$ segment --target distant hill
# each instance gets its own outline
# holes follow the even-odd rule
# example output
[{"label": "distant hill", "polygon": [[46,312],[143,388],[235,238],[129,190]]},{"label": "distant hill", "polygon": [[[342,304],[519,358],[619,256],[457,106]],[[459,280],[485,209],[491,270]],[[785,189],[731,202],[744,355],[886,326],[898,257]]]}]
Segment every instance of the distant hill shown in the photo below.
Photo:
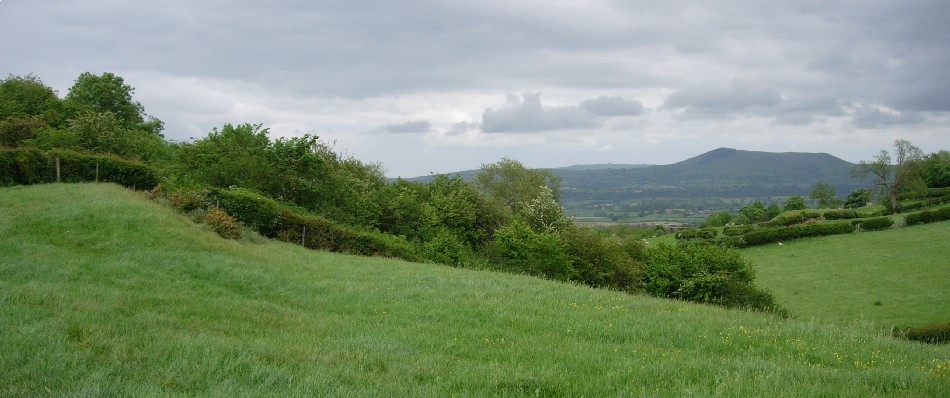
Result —
[{"label": "distant hill", "polygon": [[[822,181],[833,185],[840,197],[846,196],[851,190],[866,186],[862,181],[852,179],[850,173],[854,164],[825,153],[802,153],[792,152],[778,153],[719,148],[683,161],[668,165],[612,164],[575,165],[551,170],[562,178],[561,201],[570,202],[589,200],[600,200],[611,201],[650,198],[747,197],[761,197],[807,195],[816,182]],[[470,180],[477,170],[448,173]],[[427,176],[409,179],[415,181],[429,182],[432,177]]]},{"label": "distant hill", "polygon": [[756,197],[806,195],[817,181],[823,181],[835,186],[839,196],[844,196],[851,190],[864,185],[860,181],[852,180],[850,173],[853,164],[825,153],[775,153],[720,148],[674,164],[627,169],[583,170],[555,169],[562,178],[562,199],[566,201],[593,200],[610,200],[661,197]]}]

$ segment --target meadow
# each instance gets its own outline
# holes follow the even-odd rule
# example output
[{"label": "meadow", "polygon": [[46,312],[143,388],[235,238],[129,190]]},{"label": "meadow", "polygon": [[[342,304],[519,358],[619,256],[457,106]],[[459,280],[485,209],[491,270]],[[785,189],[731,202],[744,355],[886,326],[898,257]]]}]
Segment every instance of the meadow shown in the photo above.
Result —
[{"label": "meadow", "polygon": [[771,290],[779,302],[800,318],[819,318],[822,322],[847,323],[855,321],[866,321],[884,329],[950,322],[950,244],[950,222],[928,224],[878,231],[793,240],[780,245],[767,245],[743,249],[742,254],[755,264],[757,272],[757,283]]},{"label": "meadow", "polygon": [[[524,276],[312,251],[294,245],[257,239],[226,240],[140,194],[107,184],[50,184],[0,189],[0,254],[0,396],[511,396],[787,396],[791,397],[950,396],[950,346],[927,345],[890,338],[873,322],[832,322],[809,318],[787,318],[626,294]],[[761,281],[769,273],[759,264]],[[887,306],[891,298],[874,296]]]}]

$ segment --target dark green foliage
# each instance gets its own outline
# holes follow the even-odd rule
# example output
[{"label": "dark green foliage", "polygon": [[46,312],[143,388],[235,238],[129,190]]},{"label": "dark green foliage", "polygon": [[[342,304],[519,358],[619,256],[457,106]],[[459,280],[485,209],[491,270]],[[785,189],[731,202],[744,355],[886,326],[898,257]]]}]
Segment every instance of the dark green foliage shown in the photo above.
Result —
[{"label": "dark green foliage", "polygon": [[284,207],[265,195],[251,190],[239,188],[224,189],[211,188],[204,195],[204,208],[219,208],[233,215],[245,225],[253,229],[264,236],[275,238],[280,227],[281,213]]},{"label": "dark green foliage", "polygon": [[151,189],[159,183],[156,171],[149,167],[136,162],[121,159],[108,155],[90,155],[64,150],[45,152],[36,149],[20,148],[9,150],[0,150],[0,184],[5,185],[25,185],[52,182],[56,181],[55,159],[60,158],[60,178],[62,182],[113,182],[128,187],[139,189]]},{"label": "dark green foliage", "polygon": [[701,229],[691,229],[680,231],[675,234],[675,238],[679,241],[706,241],[710,240],[715,239],[718,234],[717,230],[713,228],[705,228]]},{"label": "dark green foliage", "polygon": [[362,231],[337,224],[320,216],[313,215],[307,216],[285,210],[281,212],[280,229],[277,233],[277,238],[288,242],[300,244],[308,248],[369,256],[395,257],[411,261],[417,261],[421,260],[412,244],[403,238],[372,231]]},{"label": "dark green foliage", "polygon": [[553,279],[565,281],[574,279],[577,273],[572,265],[568,252],[568,247],[553,233],[536,232],[523,222],[517,220],[495,231],[494,240],[494,247],[508,271],[525,273],[531,275],[538,275]]},{"label": "dark green foliage", "polygon": [[738,236],[743,235],[756,229],[757,227],[754,225],[736,225],[732,226],[727,226],[723,228],[723,234],[727,236]]},{"label": "dark green foliage", "polygon": [[739,215],[734,221],[739,225],[740,217],[744,217],[742,224],[749,223],[755,223],[768,220],[768,218],[764,204],[760,201],[757,201],[752,204],[744,206],[738,211]]},{"label": "dark green foliage", "polygon": [[774,203],[773,203],[766,207],[765,212],[765,219],[769,220],[777,216],[782,213],[782,210]]},{"label": "dark green foliage", "polygon": [[921,176],[928,188],[935,188],[950,187],[950,153],[946,150],[942,150],[937,152],[929,154],[923,159],[921,167]]},{"label": "dark green foliage", "polygon": [[939,323],[937,324],[932,324],[920,327],[913,327],[894,330],[894,336],[913,341],[934,344],[950,343],[950,323]]},{"label": "dark green foliage", "polygon": [[751,308],[761,310],[772,310],[777,306],[772,295],[753,286],[754,272],[751,265],[737,250],[714,245],[695,243],[685,243],[673,246],[664,244],[650,250],[649,258],[644,271],[643,280],[644,289],[649,293],[658,296],[733,307]]},{"label": "dark green foliage", "polygon": [[122,126],[127,129],[145,131],[160,136],[164,124],[159,120],[145,114],[143,105],[133,99],[134,88],[124,82],[123,78],[108,72],[97,75],[86,72],[79,75],[65,97],[65,103],[71,113],[78,114],[91,112],[100,114],[109,113],[113,114]]},{"label": "dark green foliage", "polygon": [[851,224],[846,222],[813,222],[802,224],[785,227],[763,228],[750,232],[742,236],[746,246],[753,246],[790,240],[799,238],[852,233],[855,227]]},{"label": "dark green foliage", "polygon": [[809,198],[818,202],[818,208],[836,208],[841,205],[841,200],[837,196],[833,185],[823,182],[817,182],[809,194]]},{"label": "dark green foliage", "polygon": [[888,216],[882,216],[884,217],[879,217],[864,219],[855,220],[851,223],[855,226],[860,228],[865,231],[872,231],[881,230],[889,228],[894,224],[894,220]]},{"label": "dark green foliage", "polygon": [[118,158],[112,155],[88,155],[65,150],[53,150],[48,153],[49,161],[54,162],[55,158],[60,158],[61,168],[61,182],[113,182],[127,187],[144,190],[148,190],[158,185],[159,179],[156,171],[148,166],[139,163]]},{"label": "dark green foliage", "polygon": [[0,147],[13,147],[20,146],[23,141],[35,138],[38,131],[49,126],[39,118],[35,116],[27,116],[23,117],[9,117],[0,121]]},{"label": "dark green foliage", "polygon": [[23,185],[27,185],[50,182],[55,179],[54,171],[50,169],[49,159],[45,153],[37,149],[30,149],[22,148],[8,150],[0,149],[0,186]]},{"label": "dark green foliage", "polygon": [[54,90],[46,85],[36,76],[31,74],[26,76],[17,76],[11,75],[0,81],[0,120],[6,120],[10,118],[25,118],[36,117],[44,124],[56,127],[65,120],[63,103],[57,96]]},{"label": "dark green foliage", "polygon": [[481,170],[473,176],[473,181],[478,190],[489,197],[494,198],[503,204],[509,209],[515,212],[520,212],[522,206],[540,195],[541,187],[545,186],[551,189],[555,202],[559,201],[560,187],[560,178],[549,170],[533,169],[527,168],[519,161],[505,158],[496,163],[483,165]]},{"label": "dark green foliage", "polygon": [[784,207],[784,211],[799,210],[803,210],[807,208],[804,198],[798,195],[796,195],[789,198],[785,201]]},{"label": "dark green foliage", "polygon": [[934,210],[927,210],[916,213],[907,214],[905,219],[906,225],[910,226],[913,225],[928,223],[940,221],[950,220],[950,207],[945,207]]},{"label": "dark green foliage", "polygon": [[823,217],[827,220],[831,220],[850,219],[857,218],[858,216],[857,212],[850,210],[835,210],[833,211],[827,211],[823,213]]},{"label": "dark green foliage", "polygon": [[865,206],[871,201],[872,191],[869,189],[856,189],[851,191],[845,201],[843,206],[848,209],[860,208]]},{"label": "dark green foliage", "polygon": [[572,279],[594,287],[602,287],[625,291],[636,291],[639,287],[641,266],[636,259],[643,259],[645,255],[645,246],[639,241],[634,238],[622,238],[615,236],[602,236],[596,231],[590,228],[580,227],[574,227],[563,230],[560,237],[566,244],[573,268],[576,272]]},{"label": "dark green foliage", "polygon": [[708,216],[704,223],[704,226],[709,227],[719,227],[724,226],[729,223],[732,219],[732,215],[727,211],[722,211],[715,213]]}]

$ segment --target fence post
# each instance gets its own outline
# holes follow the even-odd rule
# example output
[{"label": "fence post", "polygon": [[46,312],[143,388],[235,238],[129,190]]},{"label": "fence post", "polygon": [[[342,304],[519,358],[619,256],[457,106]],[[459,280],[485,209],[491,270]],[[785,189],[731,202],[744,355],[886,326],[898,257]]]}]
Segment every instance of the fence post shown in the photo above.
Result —
[{"label": "fence post", "polygon": [[61,180],[60,175],[61,177],[60,170],[60,158],[56,157],[55,159],[56,173],[56,182],[60,182]]},{"label": "fence post", "polygon": [[306,226],[304,225],[303,227],[301,241],[301,246],[306,247],[305,242],[306,230]]},{"label": "fence post", "polygon": [[99,181],[99,165],[97,162],[96,167],[95,178],[95,182],[98,183]]}]

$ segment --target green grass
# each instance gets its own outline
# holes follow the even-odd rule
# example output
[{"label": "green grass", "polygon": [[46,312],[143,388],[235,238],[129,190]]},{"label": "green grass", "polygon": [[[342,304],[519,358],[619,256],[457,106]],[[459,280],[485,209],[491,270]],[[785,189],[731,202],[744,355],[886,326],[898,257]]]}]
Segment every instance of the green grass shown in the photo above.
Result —
[{"label": "green grass", "polygon": [[0,188],[0,396],[676,396],[949,396],[950,388],[950,347],[910,343],[882,335],[874,325],[859,322],[841,326],[809,320],[788,320],[765,315],[649,298],[518,276],[309,251],[289,244],[227,241],[137,194],[109,185],[52,185]]},{"label": "green grass", "polygon": [[743,254],[756,265],[757,283],[772,290],[779,302],[795,314],[804,318],[816,317],[825,322],[847,323],[856,320],[864,320],[884,328],[895,326],[919,326],[933,323],[950,321],[950,228],[950,221],[931,224],[872,232],[803,239],[786,242],[781,246],[769,245],[744,249]]}]

